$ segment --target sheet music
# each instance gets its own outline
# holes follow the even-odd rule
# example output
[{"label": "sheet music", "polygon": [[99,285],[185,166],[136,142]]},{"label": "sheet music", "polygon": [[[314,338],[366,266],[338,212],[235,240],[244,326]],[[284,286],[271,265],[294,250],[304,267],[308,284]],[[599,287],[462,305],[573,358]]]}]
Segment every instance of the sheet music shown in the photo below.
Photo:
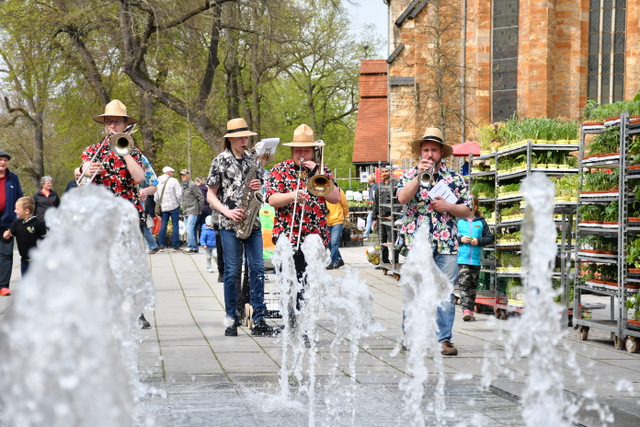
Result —
[{"label": "sheet music", "polygon": [[260,141],[260,146],[259,150],[257,154],[260,157],[264,155],[274,154],[276,150],[277,145],[279,144],[280,138],[265,138]]},{"label": "sheet music", "polygon": [[428,195],[431,200],[435,200],[436,196],[440,196],[448,202],[453,203],[457,203],[458,199],[445,182],[442,180],[436,183],[429,191]]}]

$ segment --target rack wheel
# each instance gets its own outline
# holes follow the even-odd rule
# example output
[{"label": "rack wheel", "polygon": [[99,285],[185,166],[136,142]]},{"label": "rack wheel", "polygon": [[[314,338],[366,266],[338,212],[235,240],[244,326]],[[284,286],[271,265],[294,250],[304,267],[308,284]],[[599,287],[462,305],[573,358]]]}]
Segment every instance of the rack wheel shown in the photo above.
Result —
[{"label": "rack wheel", "polygon": [[621,339],[616,335],[612,333],[613,340],[614,346],[616,350],[620,350],[622,349],[624,344],[624,340]]},{"label": "rack wheel", "polygon": [[383,274],[386,275],[387,275],[388,271],[389,270],[383,267],[382,270]]},{"label": "rack wheel", "polygon": [[474,312],[479,314],[480,312],[481,314],[483,310],[482,305],[475,303],[474,306]]},{"label": "rack wheel", "polygon": [[497,308],[494,308],[494,314],[496,318],[500,318],[500,314],[501,310]]},{"label": "rack wheel", "polygon": [[458,305],[459,303],[459,298],[458,296],[454,296],[454,305]]},{"label": "rack wheel", "polygon": [[505,310],[501,310],[500,317],[500,319],[505,320],[507,319],[508,315],[507,311]]},{"label": "rack wheel", "polygon": [[640,345],[639,340],[635,337],[629,336],[625,341],[625,346],[626,350],[630,353],[637,353],[640,347]]},{"label": "rack wheel", "polygon": [[579,336],[580,340],[587,340],[588,338],[589,327],[585,326],[579,326],[578,329]]},{"label": "rack wheel", "polygon": [[393,275],[395,280],[398,281],[400,278],[400,274],[396,273],[394,273],[394,275]]}]

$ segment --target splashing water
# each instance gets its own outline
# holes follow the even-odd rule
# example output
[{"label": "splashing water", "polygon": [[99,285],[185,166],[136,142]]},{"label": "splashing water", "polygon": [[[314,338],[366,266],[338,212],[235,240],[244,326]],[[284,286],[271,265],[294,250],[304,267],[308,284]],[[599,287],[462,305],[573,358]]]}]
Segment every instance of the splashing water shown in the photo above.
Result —
[{"label": "splashing water", "polygon": [[102,187],[92,185],[76,189],[66,195],[59,208],[48,209],[46,217],[50,232],[33,253],[29,272],[23,279],[0,329],[0,386],[3,403],[2,420],[9,425],[37,426],[42,425],[56,426],[87,425],[97,426],[132,425],[135,406],[143,387],[136,377],[136,328],[138,315],[153,303],[153,286],[140,232],[137,212],[129,202],[115,196]]},{"label": "splashing water", "polygon": [[[325,298],[325,310],[334,322],[336,334],[330,346],[333,363],[330,375],[330,379],[325,388],[328,421],[335,420],[340,414],[340,410],[345,408],[350,411],[350,425],[356,425],[356,406],[354,400],[356,389],[356,362],[359,351],[359,344],[361,339],[382,329],[373,316],[373,295],[364,281],[360,280],[357,270],[347,269],[346,275],[338,285],[336,293]],[[339,362],[340,347],[346,343],[349,347],[349,354],[348,373],[351,387],[343,393],[339,393],[339,380],[343,375],[339,368]]]},{"label": "splashing water", "polygon": [[[564,378],[562,373],[564,366],[584,383],[574,353],[564,340],[566,332],[562,327],[562,308],[553,301],[558,292],[552,287],[552,271],[557,251],[557,233],[553,218],[555,192],[552,183],[544,174],[535,173],[524,180],[521,187],[526,201],[526,215],[522,231],[523,245],[523,270],[521,274],[525,292],[523,299],[525,308],[521,316],[510,318],[506,326],[507,332],[504,344],[504,357],[500,358],[489,354],[485,355],[483,385],[489,385],[496,371],[514,380],[514,370],[509,370],[509,364],[527,363],[528,371],[522,396],[523,418],[528,426],[552,425],[557,426],[567,426],[572,424],[578,411],[583,409],[584,399],[589,399],[588,390],[582,397],[568,398],[564,391]],[[610,419],[609,411],[596,405],[585,409],[596,410],[603,425]]]},{"label": "splashing water", "polygon": [[405,414],[414,426],[425,426],[425,421],[421,407],[424,385],[429,373],[425,361],[426,355],[434,358],[435,368],[439,375],[434,397],[434,410],[437,423],[441,425],[445,407],[444,396],[444,369],[437,334],[437,309],[442,303],[449,301],[453,288],[446,276],[434,262],[428,227],[420,227],[417,232],[414,246],[409,253],[403,266],[400,282],[403,291],[405,344],[408,349],[406,360],[409,377],[400,381],[400,387],[405,393]]}]

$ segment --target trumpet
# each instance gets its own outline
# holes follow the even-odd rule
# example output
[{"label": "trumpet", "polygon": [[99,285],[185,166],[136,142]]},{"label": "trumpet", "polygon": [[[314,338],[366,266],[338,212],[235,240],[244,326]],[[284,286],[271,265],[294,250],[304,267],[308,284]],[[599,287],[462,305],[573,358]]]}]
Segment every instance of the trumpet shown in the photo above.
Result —
[{"label": "trumpet", "polygon": [[430,186],[434,184],[434,177],[435,173],[434,168],[435,170],[435,164],[428,169],[419,172],[417,176],[419,184],[422,186]]}]

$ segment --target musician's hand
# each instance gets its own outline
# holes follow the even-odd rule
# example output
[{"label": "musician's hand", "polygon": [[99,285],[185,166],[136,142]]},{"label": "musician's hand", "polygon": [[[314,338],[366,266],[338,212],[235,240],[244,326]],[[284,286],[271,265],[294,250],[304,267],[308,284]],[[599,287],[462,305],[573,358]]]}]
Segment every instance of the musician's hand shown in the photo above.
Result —
[{"label": "musician's hand", "polygon": [[313,160],[306,160],[301,164],[310,171],[313,171],[314,169],[317,165]]},{"label": "musician's hand", "polygon": [[431,159],[421,159],[418,165],[418,170],[421,171],[428,170],[433,167],[434,163]]},{"label": "musician's hand", "polygon": [[226,210],[228,211],[223,214],[227,217],[235,222],[240,222],[244,217],[244,210],[240,209],[234,209],[232,210]]},{"label": "musician's hand", "polygon": [[253,191],[260,191],[262,188],[262,184],[260,180],[258,179],[252,179],[249,184],[249,188]]},{"label": "musician's hand", "polygon": [[430,203],[434,210],[435,210],[440,213],[444,213],[449,211],[449,208],[451,204],[444,199],[444,198],[440,196],[436,196],[435,200],[432,200]]},{"label": "musician's hand", "polygon": [[290,193],[292,196],[292,203],[295,203],[297,200],[297,203],[301,203],[305,202],[308,198],[308,194],[304,191],[294,191]]},{"label": "musician's hand", "polygon": [[105,169],[104,168],[101,162],[92,162],[89,167],[88,174],[89,177],[93,176],[94,174],[99,175],[103,173]]}]

